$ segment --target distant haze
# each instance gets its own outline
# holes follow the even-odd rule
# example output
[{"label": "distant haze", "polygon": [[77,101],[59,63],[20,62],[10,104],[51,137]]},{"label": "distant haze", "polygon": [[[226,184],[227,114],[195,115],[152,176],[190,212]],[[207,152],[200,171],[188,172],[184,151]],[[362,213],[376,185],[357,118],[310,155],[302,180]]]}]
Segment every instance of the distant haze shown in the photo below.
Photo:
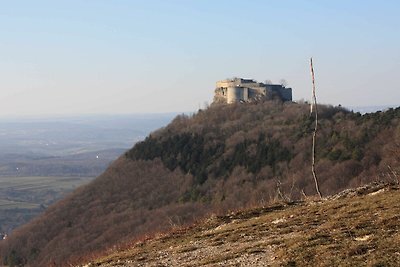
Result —
[{"label": "distant haze", "polygon": [[237,1],[225,0],[185,1],[179,0],[161,1],[101,1],[3,1],[0,10],[0,116],[119,113],[177,112],[195,110],[206,102],[211,102],[216,81],[236,76],[278,82],[284,78],[293,89],[294,99],[309,99],[311,90],[309,59],[313,55],[315,67],[318,99],[321,103],[348,106],[366,106],[399,105],[400,93],[398,74],[400,68],[399,1],[305,1]]},{"label": "distant haze", "polygon": [[[163,114],[110,115],[93,116],[57,117],[37,118],[27,117],[23,118],[19,117],[15,117],[12,119],[0,119],[0,166],[1,167],[3,155],[15,155],[35,157],[63,157],[85,153],[94,153],[98,151],[103,151],[119,149],[118,156],[125,150],[132,147],[137,141],[141,141],[151,132],[169,123],[177,114],[173,113],[165,113]],[[0,169],[0,176],[2,175],[1,168]]]},{"label": "distant haze", "polygon": [[383,106],[360,106],[350,107],[346,107],[347,109],[356,112],[360,112],[361,114],[377,112],[378,111],[386,111],[390,108],[395,108],[398,106],[394,105],[385,105]]}]

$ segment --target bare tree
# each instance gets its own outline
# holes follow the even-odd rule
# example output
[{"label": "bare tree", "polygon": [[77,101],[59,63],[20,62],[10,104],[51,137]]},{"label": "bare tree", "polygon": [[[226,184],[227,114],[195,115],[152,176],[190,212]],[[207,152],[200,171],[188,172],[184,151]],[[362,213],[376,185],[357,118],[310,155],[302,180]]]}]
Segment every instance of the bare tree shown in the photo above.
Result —
[{"label": "bare tree", "polygon": [[283,87],[287,87],[288,86],[288,82],[284,79],[280,79],[279,84],[283,86]]},{"label": "bare tree", "polygon": [[267,85],[270,85],[274,83],[270,80],[268,78],[267,81],[266,79],[264,83]]},{"label": "bare tree", "polygon": [[320,191],[317,176],[315,170],[315,162],[316,142],[316,138],[318,127],[318,115],[317,104],[315,88],[315,82],[313,64],[312,58],[310,58],[310,62],[312,81],[312,95],[313,95],[312,99],[311,110],[311,115],[313,111],[313,107],[314,105],[315,113],[315,125],[313,133],[312,142],[312,163],[311,168],[315,184],[316,190],[320,198],[322,198],[322,195]]}]

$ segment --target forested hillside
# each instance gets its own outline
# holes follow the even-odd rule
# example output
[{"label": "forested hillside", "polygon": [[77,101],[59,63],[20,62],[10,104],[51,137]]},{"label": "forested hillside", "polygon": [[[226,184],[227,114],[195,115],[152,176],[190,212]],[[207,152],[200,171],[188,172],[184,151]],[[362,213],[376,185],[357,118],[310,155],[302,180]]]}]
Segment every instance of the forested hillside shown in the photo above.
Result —
[{"label": "forested hillside", "polygon": [[[309,113],[309,106],[304,104],[273,102],[214,106],[190,116],[184,115],[177,116],[168,126],[152,133],[142,142],[137,144],[118,159],[100,176],[88,185],[80,188],[68,197],[49,208],[43,215],[15,231],[7,241],[0,242],[0,253],[2,261],[11,265],[25,264],[31,266],[66,265],[99,250],[110,248],[115,244],[132,241],[145,235],[169,229],[173,226],[188,223],[212,213],[218,213],[249,206],[262,205],[278,198],[298,199],[305,195],[314,195],[315,191],[310,167],[313,120]],[[372,181],[381,180],[397,181],[400,161],[400,108],[364,115],[351,112],[339,107],[319,106],[320,130],[317,137],[317,163],[316,168],[323,196],[335,193],[345,188],[358,186]]]}]

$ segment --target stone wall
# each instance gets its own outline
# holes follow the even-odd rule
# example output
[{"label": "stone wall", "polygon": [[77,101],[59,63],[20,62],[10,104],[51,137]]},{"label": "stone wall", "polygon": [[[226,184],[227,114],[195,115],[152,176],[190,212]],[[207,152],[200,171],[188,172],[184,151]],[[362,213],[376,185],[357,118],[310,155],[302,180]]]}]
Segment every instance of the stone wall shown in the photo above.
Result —
[{"label": "stone wall", "polygon": [[248,102],[257,101],[265,99],[271,99],[275,95],[280,98],[284,101],[292,101],[292,88],[286,88],[282,85],[258,83],[258,82],[250,79],[234,78],[220,81],[219,80],[216,84],[214,99],[214,103],[227,103],[229,104],[237,102]]}]

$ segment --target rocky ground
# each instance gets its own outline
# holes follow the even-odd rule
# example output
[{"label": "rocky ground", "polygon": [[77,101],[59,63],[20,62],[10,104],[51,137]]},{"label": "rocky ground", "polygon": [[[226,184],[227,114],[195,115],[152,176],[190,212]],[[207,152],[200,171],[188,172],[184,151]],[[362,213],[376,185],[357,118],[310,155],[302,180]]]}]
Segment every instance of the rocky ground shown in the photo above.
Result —
[{"label": "rocky ground", "polygon": [[125,250],[116,251],[83,266],[99,266],[103,267],[120,266],[400,266],[400,194],[398,185],[375,184],[356,189],[344,191],[340,194],[321,200],[307,200],[295,203],[278,203],[270,206],[234,213],[224,216],[214,216],[195,226],[180,229],[136,244]]}]

